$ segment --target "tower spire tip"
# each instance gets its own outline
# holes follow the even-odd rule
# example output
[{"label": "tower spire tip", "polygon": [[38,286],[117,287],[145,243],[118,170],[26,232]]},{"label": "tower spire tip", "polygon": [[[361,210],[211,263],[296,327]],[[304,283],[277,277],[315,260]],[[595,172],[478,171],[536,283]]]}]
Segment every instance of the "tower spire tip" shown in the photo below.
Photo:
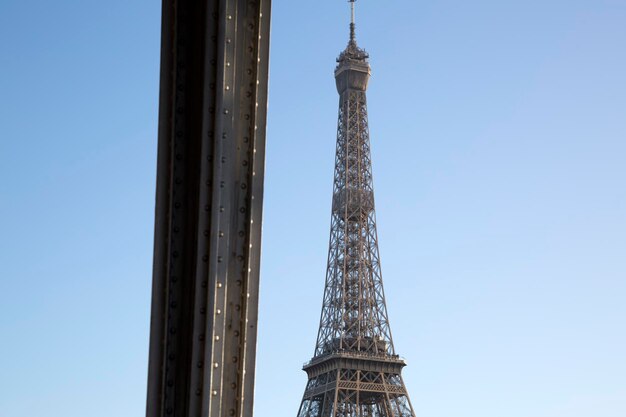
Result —
[{"label": "tower spire tip", "polygon": [[350,35],[348,44],[346,48],[340,55],[337,60],[340,63],[346,60],[350,60],[363,61],[367,60],[368,56],[366,52],[362,49],[358,47],[356,40],[355,27],[355,4],[356,0],[347,0],[351,7],[351,12]]},{"label": "tower spire tip", "polygon": [[351,6],[351,13],[350,34],[350,39],[351,43],[356,41],[355,30],[355,4],[356,0],[348,0]]}]

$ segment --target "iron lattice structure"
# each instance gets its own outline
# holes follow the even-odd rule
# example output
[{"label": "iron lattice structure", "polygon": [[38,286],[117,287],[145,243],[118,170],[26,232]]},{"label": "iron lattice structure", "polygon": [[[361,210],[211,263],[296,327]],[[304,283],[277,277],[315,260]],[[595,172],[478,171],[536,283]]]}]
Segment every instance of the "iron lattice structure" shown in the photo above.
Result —
[{"label": "iron lattice structure", "polygon": [[303,368],[308,374],[308,381],[297,417],[415,417],[401,374],[405,362],[395,353],[385,301],[377,239],[366,94],[370,73],[367,53],[357,46],[353,19],[348,47],[339,55],[335,76],[337,88],[340,95],[337,139],[328,263],[320,324],[314,356]]}]

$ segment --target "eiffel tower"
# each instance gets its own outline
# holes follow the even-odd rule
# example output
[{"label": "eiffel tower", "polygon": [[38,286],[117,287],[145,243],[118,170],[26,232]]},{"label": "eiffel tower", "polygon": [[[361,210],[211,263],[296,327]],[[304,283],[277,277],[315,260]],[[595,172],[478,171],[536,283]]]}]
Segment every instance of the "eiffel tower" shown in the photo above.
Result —
[{"label": "eiffel tower", "polygon": [[401,374],[406,363],[395,353],[384,296],[377,237],[366,98],[366,91],[370,75],[369,55],[355,43],[354,0],[350,0],[352,11],[349,42],[346,49],[339,55],[335,72],[336,86],[340,96],[329,252],[321,318],[314,356],[303,368],[309,377],[297,417],[415,417]]}]

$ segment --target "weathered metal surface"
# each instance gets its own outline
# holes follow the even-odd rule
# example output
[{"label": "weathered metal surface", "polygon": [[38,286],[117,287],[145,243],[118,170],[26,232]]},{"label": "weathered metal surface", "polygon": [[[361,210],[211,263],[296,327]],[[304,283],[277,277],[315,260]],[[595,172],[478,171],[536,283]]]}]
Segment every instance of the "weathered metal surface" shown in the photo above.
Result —
[{"label": "weathered metal surface", "polygon": [[260,256],[269,44],[270,0],[163,0],[163,14],[154,265],[147,406],[147,417],[193,417],[252,416]]},{"label": "weathered metal surface", "polygon": [[366,94],[370,73],[367,53],[356,45],[354,21],[352,21],[348,46],[339,56],[335,76],[340,100],[328,263],[320,324],[314,358],[303,367],[309,378],[297,417],[415,417],[401,374],[405,361],[395,354],[384,294],[377,237]]}]

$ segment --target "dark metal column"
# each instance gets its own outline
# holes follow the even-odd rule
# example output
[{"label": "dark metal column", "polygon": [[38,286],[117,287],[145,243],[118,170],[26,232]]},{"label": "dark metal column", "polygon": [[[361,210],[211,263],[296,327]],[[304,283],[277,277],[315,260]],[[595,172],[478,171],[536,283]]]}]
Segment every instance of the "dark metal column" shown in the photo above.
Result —
[{"label": "dark metal column", "polygon": [[147,412],[148,417],[194,417],[251,416],[253,403],[261,232],[269,46],[270,0],[163,0],[160,101],[154,263]]}]

